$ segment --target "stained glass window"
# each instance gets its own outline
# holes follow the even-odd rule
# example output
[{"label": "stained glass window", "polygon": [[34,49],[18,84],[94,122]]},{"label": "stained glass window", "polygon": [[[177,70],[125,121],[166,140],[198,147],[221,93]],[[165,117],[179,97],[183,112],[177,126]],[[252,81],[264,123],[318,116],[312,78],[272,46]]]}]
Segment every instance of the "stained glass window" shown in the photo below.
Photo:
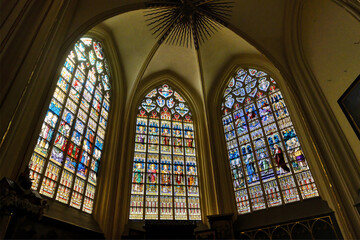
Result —
[{"label": "stained glass window", "polygon": [[85,212],[92,213],[98,171],[100,163],[107,123],[110,104],[110,72],[101,43],[91,38],[80,38],[70,51],[63,65],[57,81],[57,85],[48,109],[33,153],[29,165],[30,169],[30,176],[33,180],[32,189],[37,190],[43,195]]},{"label": "stained glass window", "polygon": [[191,112],[185,101],[180,94],[170,88],[167,84],[154,89],[147,94],[138,109],[136,124],[135,148],[133,166],[130,208],[130,219],[179,220],[201,220],[201,216],[199,194],[199,184],[197,172],[197,166],[195,146],[195,132]]},{"label": "stained glass window", "polygon": [[318,196],[317,188],[311,173],[281,92],[273,78],[263,71],[249,68],[242,68],[230,80],[223,96],[222,111],[222,118],[235,195],[238,213],[243,214],[258,210],[281,205],[313,197]]}]

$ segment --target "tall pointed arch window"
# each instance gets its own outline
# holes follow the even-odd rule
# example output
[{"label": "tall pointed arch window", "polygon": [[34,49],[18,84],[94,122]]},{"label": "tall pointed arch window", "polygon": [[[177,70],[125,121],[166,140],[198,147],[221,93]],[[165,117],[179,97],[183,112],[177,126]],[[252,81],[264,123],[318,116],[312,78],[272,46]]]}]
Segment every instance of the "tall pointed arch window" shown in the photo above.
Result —
[{"label": "tall pointed arch window", "polygon": [[222,118],[234,189],[238,213],[242,214],[294,202],[313,197],[318,196],[318,191],[305,157],[281,92],[274,79],[265,72],[249,68],[241,68],[230,80],[223,96],[222,111]]},{"label": "tall pointed arch window", "polygon": [[165,84],[154,89],[147,94],[138,108],[136,127],[135,148],[133,166],[130,208],[130,219],[144,220],[144,219],[167,220],[201,220],[197,166],[195,146],[195,137],[194,126],[190,109],[180,94],[170,88]]},{"label": "tall pointed arch window", "polygon": [[30,176],[33,180],[32,189],[37,190],[43,195],[85,212],[92,213],[98,172],[103,148],[110,105],[110,74],[108,64],[101,43],[91,38],[82,38],[73,46],[61,68],[56,87],[48,109],[33,153],[29,164]]}]

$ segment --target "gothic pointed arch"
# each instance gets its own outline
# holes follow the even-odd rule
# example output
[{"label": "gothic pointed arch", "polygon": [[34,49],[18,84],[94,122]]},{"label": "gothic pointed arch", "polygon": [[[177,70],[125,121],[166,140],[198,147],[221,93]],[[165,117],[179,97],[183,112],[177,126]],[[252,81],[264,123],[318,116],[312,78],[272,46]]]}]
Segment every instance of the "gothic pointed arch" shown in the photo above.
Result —
[{"label": "gothic pointed arch", "polygon": [[167,84],[163,84],[148,92],[138,107],[136,122],[136,128],[134,154],[132,171],[131,188],[130,211],[129,218],[136,220],[156,219],[157,220],[201,220],[198,171],[197,158],[196,160],[195,133],[194,124],[191,111],[184,98]]},{"label": "gothic pointed arch", "polygon": [[238,214],[244,214],[259,210],[290,203],[317,196],[319,195],[308,164],[285,103],[283,96],[274,79],[266,72],[253,68],[239,68],[229,81],[223,95],[221,108],[224,131],[234,190]]},{"label": "gothic pointed arch", "polygon": [[34,151],[29,162],[30,176],[33,180],[32,189],[37,190],[42,195],[88,213],[92,213],[96,189],[98,172],[103,150],[110,105],[111,77],[107,60],[101,42],[89,37],[82,37],[73,45],[60,69],[55,90],[42,125]]}]

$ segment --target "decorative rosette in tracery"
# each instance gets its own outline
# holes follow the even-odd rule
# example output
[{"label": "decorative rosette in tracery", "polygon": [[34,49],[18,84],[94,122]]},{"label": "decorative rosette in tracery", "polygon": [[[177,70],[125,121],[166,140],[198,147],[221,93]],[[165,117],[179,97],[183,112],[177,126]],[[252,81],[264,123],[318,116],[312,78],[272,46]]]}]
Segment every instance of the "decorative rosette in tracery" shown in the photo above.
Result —
[{"label": "decorative rosette in tracery", "polygon": [[248,68],[242,68],[236,72],[236,76],[232,77],[224,93],[224,100],[222,105],[222,109],[223,115],[226,115],[230,109],[239,109],[243,104],[247,104],[251,103],[255,99],[261,98],[264,94],[268,91],[272,92],[276,90],[276,84],[275,80],[266,73],[262,71],[254,69]]},{"label": "decorative rosette in tracery", "polygon": [[154,89],[149,93],[145,97],[145,98],[139,107],[139,111],[138,116],[143,117],[148,116],[154,118],[158,118],[177,121],[182,120],[187,121],[191,121],[191,113],[183,98],[182,98],[180,94],[170,88],[167,84],[163,84],[161,87]]}]

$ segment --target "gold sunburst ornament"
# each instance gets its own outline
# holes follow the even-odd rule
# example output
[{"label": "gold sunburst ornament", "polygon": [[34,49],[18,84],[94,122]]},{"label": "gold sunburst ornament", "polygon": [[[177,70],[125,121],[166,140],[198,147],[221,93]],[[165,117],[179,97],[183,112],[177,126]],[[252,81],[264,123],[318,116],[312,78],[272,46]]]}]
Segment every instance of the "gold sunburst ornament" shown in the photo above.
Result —
[{"label": "gold sunburst ornament", "polygon": [[192,42],[197,50],[200,44],[206,40],[223,26],[227,25],[227,21],[230,16],[233,1],[223,0],[150,0],[146,3],[147,9],[145,12],[145,17],[150,29],[159,41],[160,44],[164,42],[181,46],[192,47]]}]

